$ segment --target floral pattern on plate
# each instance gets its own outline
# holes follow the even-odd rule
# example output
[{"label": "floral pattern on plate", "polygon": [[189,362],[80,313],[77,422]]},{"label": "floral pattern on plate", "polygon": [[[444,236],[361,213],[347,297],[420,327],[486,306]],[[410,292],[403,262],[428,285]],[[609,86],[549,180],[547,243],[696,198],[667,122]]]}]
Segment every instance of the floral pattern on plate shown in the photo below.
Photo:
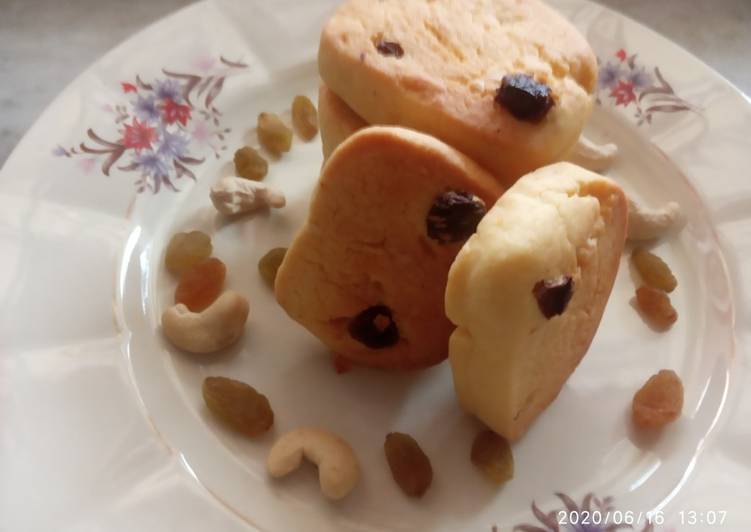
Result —
[{"label": "floral pattern on plate", "polygon": [[608,60],[604,62],[598,58],[599,72],[596,102],[602,104],[602,94],[609,98],[615,105],[627,108],[634,104],[636,110],[634,116],[639,126],[644,123],[651,124],[654,113],[669,113],[690,111],[699,113],[697,108],[677,95],[672,87],[664,78],[659,68],[655,66],[650,73],[644,66],[637,64],[637,54],[630,55],[622,47]]},{"label": "floral pattern on plate", "polygon": [[53,155],[64,157],[85,157],[81,167],[86,171],[100,160],[102,174],[109,177],[113,166],[124,158],[124,163],[114,167],[123,172],[137,172],[141,176],[134,182],[138,193],[149,190],[156,194],[163,187],[178,191],[173,181],[185,177],[195,180],[195,173],[188,167],[199,165],[205,161],[205,154],[210,150],[217,159],[227,148],[224,141],[231,128],[221,126],[221,113],[215,103],[222,91],[226,78],[237,70],[246,68],[247,64],[225,60],[222,56],[205,75],[183,73],[162,69],[163,76],[147,83],[138,74],[133,82],[120,82],[120,88],[128,102],[104,106],[112,114],[120,137],[113,141],[107,140],[90,128],[87,131],[88,141],[81,142],[78,147],[65,148],[59,145],[53,151]]}]

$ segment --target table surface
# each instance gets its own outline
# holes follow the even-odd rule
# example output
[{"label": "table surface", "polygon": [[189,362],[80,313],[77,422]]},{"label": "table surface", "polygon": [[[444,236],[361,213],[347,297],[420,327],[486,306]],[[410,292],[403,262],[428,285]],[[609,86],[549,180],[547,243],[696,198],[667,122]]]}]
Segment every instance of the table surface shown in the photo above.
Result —
[{"label": "table surface", "polygon": [[[91,63],[117,44],[144,26],[192,2],[188,0],[52,0],[0,0],[0,156],[1,165],[34,120],[61,90]],[[751,60],[747,52],[751,49],[751,0],[598,0],[603,3],[649,26],[685,48],[713,67],[747,94],[751,94]]]}]

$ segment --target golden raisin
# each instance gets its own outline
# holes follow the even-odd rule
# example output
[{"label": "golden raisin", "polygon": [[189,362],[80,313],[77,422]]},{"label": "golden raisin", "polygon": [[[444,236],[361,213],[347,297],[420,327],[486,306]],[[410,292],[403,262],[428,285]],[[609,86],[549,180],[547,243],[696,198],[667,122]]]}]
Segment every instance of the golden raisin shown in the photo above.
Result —
[{"label": "golden raisin", "polygon": [[251,386],[243,382],[223,377],[208,377],[203,381],[202,392],[204,401],[211,412],[235,430],[251,437],[255,437],[268,431],[273,424],[274,415],[267,397],[257,391]]},{"label": "golden raisin", "polygon": [[636,297],[639,308],[643,314],[652,325],[658,329],[664,330],[669,328],[677,319],[677,312],[672,305],[668,295],[663,291],[647,286],[641,286],[636,291]]},{"label": "golden raisin", "polygon": [[402,433],[395,432],[387,434],[384,445],[384,450],[393,478],[405,494],[412,497],[421,497],[430,486],[433,476],[432,468],[429,460],[416,441],[409,435]]},{"label": "golden raisin", "polygon": [[276,114],[268,113],[259,113],[257,121],[257,128],[258,138],[262,146],[271,153],[278,156],[282,153],[290,151],[292,140],[292,130],[286,126]]},{"label": "golden raisin", "polygon": [[237,150],[234,155],[235,172],[237,176],[257,181],[261,180],[267,175],[268,169],[268,163],[256,150],[248,146],[246,146]]},{"label": "golden raisin", "polygon": [[277,272],[284,258],[288,248],[279,248],[273,248],[261,258],[258,264],[259,273],[268,286],[273,289]]},{"label": "golden raisin", "polygon": [[302,139],[308,141],[315,137],[318,132],[318,120],[317,111],[311,100],[307,96],[299,95],[294,98],[292,105],[292,121],[295,128]]},{"label": "golden raisin", "polygon": [[171,239],[168,245],[166,253],[165,262],[167,270],[174,275],[179,276],[187,270],[210,256],[212,252],[212,247],[211,238],[205,233],[198,231],[194,231],[186,233],[177,233]]},{"label": "golden raisin", "polygon": [[644,249],[638,248],[632,252],[632,261],[637,270],[644,281],[648,286],[668,292],[672,292],[677,287],[677,281],[669,267],[661,258]]},{"label": "golden raisin", "polygon": [[674,421],[679,417],[682,410],[684,393],[682,382],[675,372],[671,370],[661,370],[656,374],[650,377],[647,382],[635,393],[632,404],[632,417],[635,424],[640,427],[649,429],[660,428]]},{"label": "golden raisin", "polygon": [[485,430],[477,434],[472,446],[471,453],[471,460],[489,480],[498,484],[503,483],[513,478],[514,470],[514,464],[513,457],[509,443],[501,436],[489,430]]},{"label": "golden raisin", "polygon": [[184,273],[180,279],[175,292],[175,304],[185,304],[192,312],[200,312],[212,304],[221,294],[226,275],[226,266],[218,259],[213,257],[203,261]]}]

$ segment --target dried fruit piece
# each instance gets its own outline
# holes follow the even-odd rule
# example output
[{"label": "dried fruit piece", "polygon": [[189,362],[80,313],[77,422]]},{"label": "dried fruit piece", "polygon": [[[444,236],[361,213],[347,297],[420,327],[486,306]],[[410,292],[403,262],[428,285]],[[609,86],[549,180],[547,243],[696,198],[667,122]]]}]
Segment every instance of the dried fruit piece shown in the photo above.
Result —
[{"label": "dried fruit piece", "polygon": [[482,199],[468,192],[451,190],[441,194],[435,199],[426,219],[426,228],[428,236],[441,244],[464,241],[476,231],[477,226],[486,212],[485,204]]},{"label": "dried fruit piece", "polygon": [[681,380],[673,370],[661,370],[656,374],[650,377],[647,381],[635,394],[632,403],[632,419],[638,427],[651,429],[660,428],[674,421],[680,416],[683,405],[684,390]]},{"label": "dried fruit piece", "polygon": [[550,280],[543,280],[536,283],[533,289],[533,294],[537,300],[539,309],[547,319],[551,319],[553,316],[562,314],[565,310],[573,294],[573,279],[569,276],[563,276]]},{"label": "dried fruit piece", "polygon": [[257,124],[257,132],[259,141],[264,148],[278,157],[281,153],[290,151],[292,140],[292,130],[284,124],[277,114],[263,112],[258,115]]},{"label": "dried fruit piece", "polygon": [[636,291],[636,297],[638,306],[642,313],[650,322],[655,327],[662,330],[669,328],[677,319],[677,312],[672,305],[668,295],[662,291],[648,286],[641,286]]},{"label": "dried fruit piece", "polygon": [[478,467],[485,476],[490,480],[498,484],[503,483],[513,478],[514,470],[514,464],[513,457],[510,446],[506,439],[492,431],[485,430],[477,434],[473,443],[471,451],[471,460],[474,465]]},{"label": "dried fruit piece", "polygon": [[263,280],[273,289],[277,273],[287,251],[287,248],[280,247],[278,248],[273,248],[261,258],[258,264],[258,270]]},{"label": "dried fruit piece", "polygon": [[404,51],[402,47],[398,42],[390,41],[385,40],[381,38],[374,39],[374,44],[377,50],[381,55],[388,56],[392,56],[398,59],[404,56]]},{"label": "dried fruit piece", "polygon": [[403,433],[394,432],[387,434],[384,445],[384,450],[393,478],[399,486],[409,497],[421,497],[429,487],[432,481],[433,473],[430,461],[413,437]]},{"label": "dried fruit piece", "polygon": [[292,105],[292,121],[294,126],[298,133],[304,140],[308,141],[315,137],[318,132],[318,118],[315,106],[309,98],[303,95],[299,95],[294,98]]},{"label": "dried fruit piece", "polygon": [[397,343],[399,339],[399,332],[396,324],[393,319],[392,312],[390,308],[384,305],[377,305],[368,308],[360,313],[351,320],[348,326],[348,332],[354,339],[373,349],[385,348]]},{"label": "dried fruit piece", "polygon": [[540,121],[554,104],[550,89],[546,84],[537,81],[527,74],[520,73],[505,75],[495,97],[495,101],[506,109],[517,119],[528,121]]},{"label": "dried fruit piece", "polygon": [[661,258],[642,248],[638,248],[632,252],[632,261],[637,270],[644,281],[648,286],[668,292],[672,292],[677,287],[677,281],[669,267]]},{"label": "dried fruit piece", "polygon": [[274,415],[266,396],[258,392],[251,386],[243,382],[223,377],[208,377],[203,381],[202,392],[205,403],[211,412],[235,430],[248,436],[253,437],[263,434],[273,425]]},{"label": "dried fruit piece", "polygon": [[176,288],[175,295],[175,304],[185,304],[191,312],[200,312],[212,304],[221,294],[226,275],[226,267],[222,261],[212,257],[201,262],[183,273]]},{"label": "dried fruit piece", "polygon": [[256,181],[260,181],[267,175],[268,169],[268,162],[262,157],[258,151],[248,146],[246,146],[237,150],[234,155],[235,172],[237,176]]},{"label": "dried fruit piece", "polygon": [[210,256],[213,250],[212,246],[211,239],[207,234],[199,231],[194,231],[186,233],[177,233],[171,239],[168,245],[166,253],[165,262],[167,270],[174,275],[179,276],[187,270]]}]

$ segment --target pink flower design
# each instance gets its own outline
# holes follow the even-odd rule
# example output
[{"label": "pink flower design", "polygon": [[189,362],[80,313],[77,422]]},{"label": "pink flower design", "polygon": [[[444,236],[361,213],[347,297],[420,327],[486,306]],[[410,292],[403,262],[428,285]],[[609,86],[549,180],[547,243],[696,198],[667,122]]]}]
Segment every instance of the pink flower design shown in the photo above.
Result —
[{"label": "pink flower design", "polygon": [[172,99],[166,99],[162,109],[162,113],[163,119],[166,124],[174,124],[176,121],[185,126],[191,117],[191,108],[187,105],[176,104]]},{"label": "pink flower design", "polygon": [[142,149],[151,149],[151,143],[156,140],[157,136],[155,128],[152,128],[145,124],[140,122],[136,117],[131,125],[124,124],[124,132],[122,140],[122,143],[125,148],[130,148],[134,149],[138,152]]},{"label": "pink flower design", "polygon": [[610,91],[610,96],[616,98],[616,106],[620,105],[627,106],[632,102],[636,100],[636,96],[634,92],[634,87],[633,83],[624,81],[619,81],[617,85]]},{"label": "pink flower design", "polygon": [[615,54],[616,57],[622,62],[626,60],[627,58],[627,54],[625,50],[626,49],[620,48]]},{"label": "pink flower design", "polygon": [[124,93],[128,93],[130,92],[137,93],[138,89],[137,86],[131,83],[125,82],[121,82],[121,86]]}]

